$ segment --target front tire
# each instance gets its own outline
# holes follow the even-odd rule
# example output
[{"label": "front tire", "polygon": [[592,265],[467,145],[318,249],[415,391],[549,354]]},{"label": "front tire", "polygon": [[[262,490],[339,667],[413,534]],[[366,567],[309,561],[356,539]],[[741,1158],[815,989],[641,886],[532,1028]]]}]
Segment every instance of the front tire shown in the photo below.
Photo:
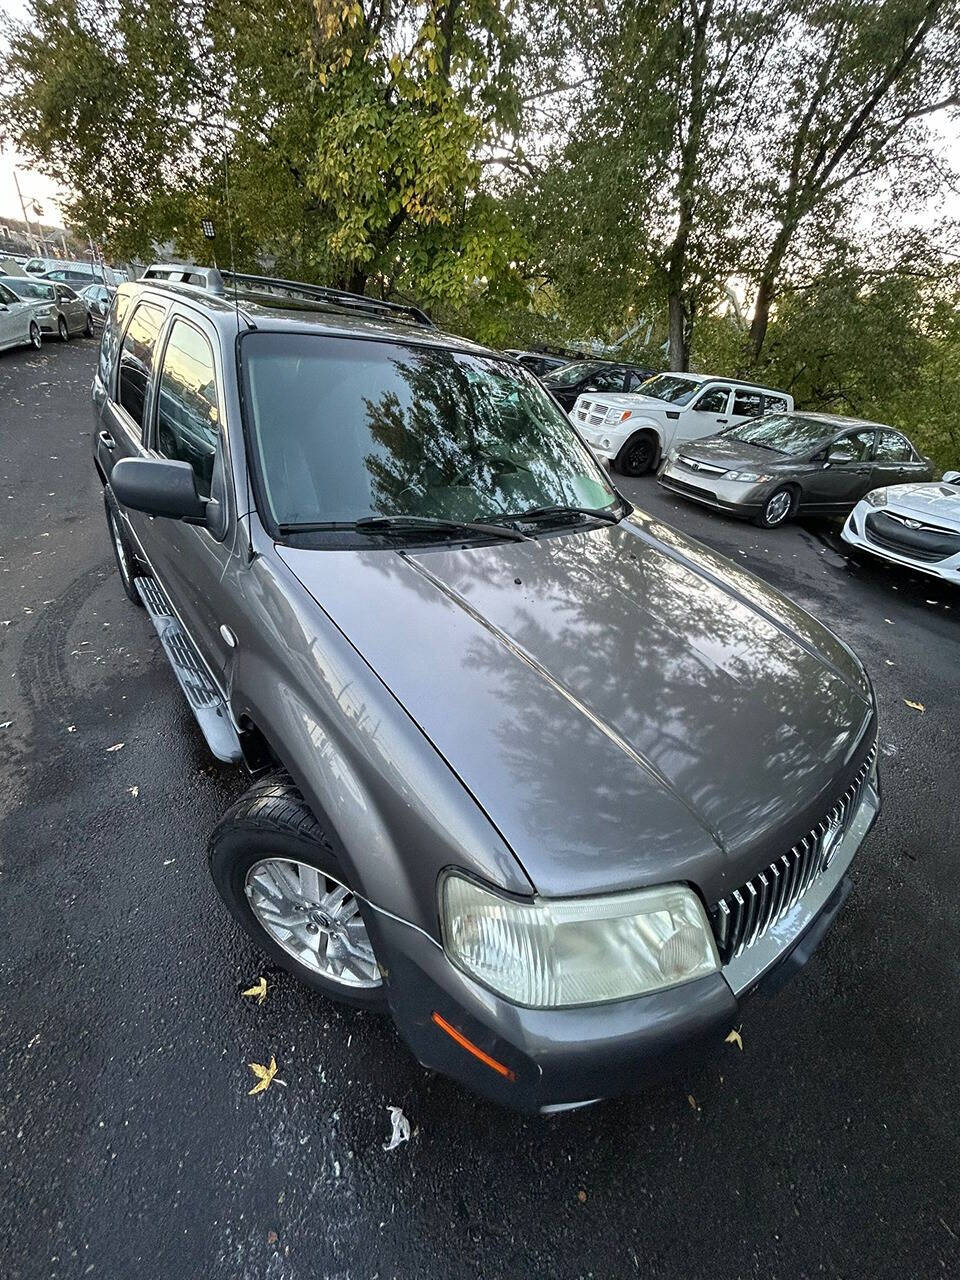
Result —
[{"label": "front tire", "polygon": [[627,440],[620,450],[614,461],[614,469],[622,474],[633,477],[640,476],[650,471],[656,463],[658,450],[656,437],[651,433],[641,433]]},{"label": "front tire", "polygon": [[268,956],[307,985],[339,1001],[363,1007],[381,1007],[385,1001],[383,980],[366,926],[364,905],[349,887],[326,835],[289,777],[280,773],[256,781],[227,813],[212,833],[208,848],[210,872],[223,901],[246,932]]},{"label": "front tire", "polygon": [[58,334],[61,341],[65,343],[69,340],[69,331],[67,322],[64,316],[60,315],[58,318]]},{"label": "front tire", "polygon": [[770,529],[777,527],[787,522],[793,513],[795,502],[794,492],[789,488],[784,486],[774,491],[765,501],[760,513],[754,518],[754,522],[760,527]]},{"label": "front tire", "polygon": [[39,325],[35,322],[31,322],[29,329],[29,338],[30,344],[35,350],[40,350],[42,343],[42,334]]},{"label": "front tire", "polygon": [[85,331],[85,336],[91,339],[94,335],[94,324],[92,316],[88,313],[86,318]]}]

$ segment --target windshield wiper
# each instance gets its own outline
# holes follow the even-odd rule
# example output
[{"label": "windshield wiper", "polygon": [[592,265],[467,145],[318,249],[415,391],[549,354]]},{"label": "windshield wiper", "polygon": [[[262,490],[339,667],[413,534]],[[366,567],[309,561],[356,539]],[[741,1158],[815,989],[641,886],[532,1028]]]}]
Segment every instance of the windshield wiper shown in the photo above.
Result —
[{"label": "windshield wiper", "polygon": [[424,529],[431,529],[491,537],[505,538],[516,541],[533,539],[514,528],[496,523],[462,521],[451,519],[405,515],[382,515],[366,517],[358,520],[352,526],[357,532],[385,532]]},{"label": "windshield wiper", "polygon": [[622,517],[604,509],[595,509],[563,504],[557,504],[530,509],[510,516],[510,520],[519,521],[534,520],[553,516],[574,515],[582,517],[595,519],[612,524],[618,524]]}]

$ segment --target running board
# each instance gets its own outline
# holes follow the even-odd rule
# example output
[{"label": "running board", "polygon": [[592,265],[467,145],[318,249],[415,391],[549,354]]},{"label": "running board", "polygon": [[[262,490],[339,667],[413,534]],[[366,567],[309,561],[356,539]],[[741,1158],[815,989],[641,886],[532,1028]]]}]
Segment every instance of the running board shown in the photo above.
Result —
[{"label": "running board", "polygon": [[234,763],[242,759],[241,745],[225,703],[209,675],[195,646],[175,616],[162,588],[155,578],[136,576],[134,580],[135,587],[156,630],[175,674],[211,751],[219,760]]}]

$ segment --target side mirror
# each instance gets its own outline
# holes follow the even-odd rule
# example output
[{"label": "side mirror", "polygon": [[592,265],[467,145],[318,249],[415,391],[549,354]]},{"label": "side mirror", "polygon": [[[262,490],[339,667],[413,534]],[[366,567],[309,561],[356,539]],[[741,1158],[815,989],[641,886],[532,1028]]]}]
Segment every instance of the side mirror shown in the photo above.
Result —
[{"label": "side mirror", "polygon": [[206,524],[209,507],[215,511],[218,504],[202,497],[197,493],[195,473],[187,462],[146,459],[124,459],[117,462],[110,472],[110,483],[119,502],[123,505],[150,515],[183,520],[189,523]]},{"label": "side mirror", "polygon": [[826,465],[848,464],[855,460],[852,452],[848,449],[841,447],[837,447],[828,451],[826,461]]},{"label": "side mirror", "polygon": [[960,471],[947,471],[943,473],[942,481],[946,483],[956,484],[960,483]]},{"label": "side mirror", "polygon": [[99,312],[102,317],[106,317],[108,308],[107,309],[107,304],[103,301],[101,301],[97,304]]}]

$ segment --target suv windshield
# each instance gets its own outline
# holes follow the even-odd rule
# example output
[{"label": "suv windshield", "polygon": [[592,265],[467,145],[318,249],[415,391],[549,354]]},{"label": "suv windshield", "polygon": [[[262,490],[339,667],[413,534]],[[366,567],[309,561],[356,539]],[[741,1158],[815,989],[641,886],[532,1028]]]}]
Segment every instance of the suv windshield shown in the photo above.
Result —
[{"label": "suv windshield", "polygon": [[702,384],[680,376],[669,374],[662,374],[649,379],[638,389],[638,393],[671,403],[682,405],[687,404]]},{"label": "suv windshield", "polygon": [[268,514],[281,526],[316,523],[350,524],[374,515],[401,515],[459,521],[499,521],[535,507],[572,506],[595,509],[608,507],[617,500],[601,470],[560,411],[533,378],[510,360],[427,347],[299,334],[258,332],[245,335],[241,347],[245,414]]},{"label": "suv windshield", "polygon": [[789,415],[771,415],[747,421],[726,431],[725,438],[736,440],[788,454],[797,455],[808,452],[832,434],[829,426],[823,422],[797,414]]}]

